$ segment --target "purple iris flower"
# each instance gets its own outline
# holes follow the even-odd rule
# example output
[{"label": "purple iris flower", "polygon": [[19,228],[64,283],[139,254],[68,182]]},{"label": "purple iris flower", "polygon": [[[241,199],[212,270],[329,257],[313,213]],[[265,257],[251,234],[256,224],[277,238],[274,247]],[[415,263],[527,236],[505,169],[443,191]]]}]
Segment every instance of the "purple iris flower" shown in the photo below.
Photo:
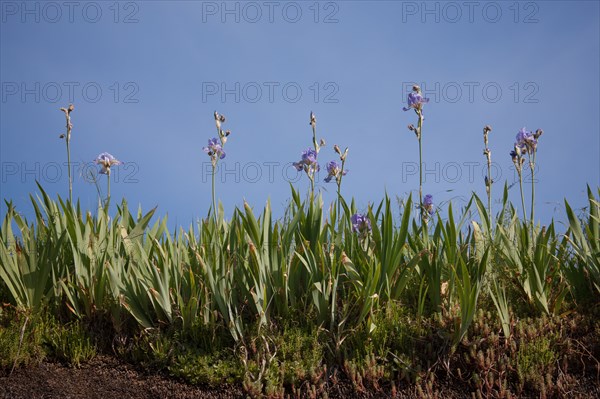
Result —
[{"label": "purple iris flower", "polygon": [[359,233],[362,236],[366,236],[371,230],[371,222],[367,215],[356,213],[351,217],[352,227],[353,232]]},{"label": "purple iris flower", "polygon": [[317,154],[315,150],[310,148],[302,152],[301,161],[293,163],[294,167],[299,171],[303,170],[307,171],[312,168],[314,170],[319,171],[320,167],[317,161]]},{"label": "purple iris flower", "polygon": [[515,146],[519,148],[522,154],[526,154],[526,153],[535,151],[537,144],[537,139],[532,131],[527,131],[524,126],[516,135],[516,141]]},{"label": "purple iris flower", "polygon": [[117,165],[122,165],[123,163],[107,152],[102,152],[104,153],[99,154],[97,158],[94,161],[96,164],[101,165],[102,169],[101,169],[100,173],[110,175],[110,167]]},{"label": "purple iris flower", "polygon": [[433,215],[434,212],[433,199],[432,195],[428,194],[424,197],[423,204],[423,208],[431,215]]},{"label": "purple iris flower", "polygon": [[333,161],[332,161],[327,164],[327,168],[328,176],[323,180],[328,183],[330,182],[332,178],[338,178],[339,175],[344,176],[347,174],[348,170],[342,170],[340,166],[337,162]]},{"label": "purple iris flower", "polygon": [[423,97],[420,91],[414,91],[408,94],[408,107],[403,107],[403,111],[407,111],[411,109],[415,109],[420,110],[423,104],[427,103],[429,102],[429,98],[427,98]]},{"label": "purple iris flower", "polygon": [[208,146],[203,148],[204,152],[206,152],[212,158],[216,158],[217,156],[220,160],[221,159],[225,158],[225,152],[222,147],[218,139],[217,138],[213,138],[208,140]]},{"label": "purple iris flower", "polygon": [[302,153],[302,162],[303,162],[308,165],[316,164],[317,162],[317,154],[315,150],[310,148],[308,149]]}]

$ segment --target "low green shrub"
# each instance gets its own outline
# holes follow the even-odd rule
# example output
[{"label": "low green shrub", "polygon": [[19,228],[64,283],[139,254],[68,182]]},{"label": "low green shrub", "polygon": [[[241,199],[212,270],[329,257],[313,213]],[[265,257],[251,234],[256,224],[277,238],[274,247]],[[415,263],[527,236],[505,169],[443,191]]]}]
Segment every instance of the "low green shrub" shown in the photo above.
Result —
[{"label": "low green shrub", "polygon": [[46,356],[43,344],[45,324],[39,314],[34,314],[17,310],[13,307],[9,307],[4,308],[0,314],[0,370],[6,370],[10,371],[14,367],[26,366],[30,364],[42,361]]},{"label": "low green shrub", "polygon": [[66,324],[61,324],[53,320],[48,323],[44,336],[44,342],[48,350],[48,354],[55,359],[66,363],[71,366],[78,367],[96,356],[96,347],[83,325],[79,322],[73,322]]}]

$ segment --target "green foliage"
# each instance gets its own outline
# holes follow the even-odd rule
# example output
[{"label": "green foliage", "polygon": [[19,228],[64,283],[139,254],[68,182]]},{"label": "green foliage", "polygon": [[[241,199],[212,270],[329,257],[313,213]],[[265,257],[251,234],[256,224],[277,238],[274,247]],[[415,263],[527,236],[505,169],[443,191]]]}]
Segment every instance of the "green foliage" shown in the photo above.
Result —
[{"label": "green foliage", "polygon": [[43,347],[44,331],[44,323],[39,315],[8,308],[0,314],[0,370],[10,370],[14,367],[24,366],[41,361],[45,358],[46,354]]},{"label": "green foliage", "polygon": [[540,337],[525,345],[522,344],[517,354],[517,373],[521,382],[535,389],[540,389],[543,387],[546,374],[552,373],[554,368],[554,364],[557,359],[557,354],[553,351],[551,341],[546,337]]},{"label": "green foliage", "polygon": [[[37,205],[35,210],[38,216],[37,225],[31,225],[17,213],[12,203],[7,202],[8,210],[0,230],[0,276],[10,293],[15,304],[20,307],[29,309],[36,312],[56,294],[54,284],[62,275],[60,268],[61,253],[66,237],[66,233],[57,234],[51,227],[53,215],[62,215],[57,207],[47,211],[48,221],[42,216]],[[20,232],[20,236],[13,233],[13,220]],[[44,199],[49,201],[48,197],[44,194]]]},{"label": "green foliage", "polygon": [[596,199],[589,185],[587,189],[589,205],[587,216],[582,223],[575,215],[572,209],[565,199],[565,205],[569,222],[569,230],[567,233],[567,237],[573,248],[577,257],[577,263],[573,269],[571,269],[573,277],[580,280],[589,278],[598,293],[600,290],[600,189],[599,187],[598,191],[599,199]]},{"label": "green foliage", "polygon": [[243,377],[242,369],[237,359],[227,352],[205,353],[201,351],[189,350],[184,353],[179,355],[174,359],[173,364],[169,365],[168,369],[171,375],[182,378],[191,383],[196,384],[207,384],[213,386],[225,383],[238,383]]},{"label": "green foliage", "polygon": [[[420,227],[412,217],[412,200],[408,198],[398,225],[394,220],[390,199],[386,197],[379,205],[368,210],[373,231],[366,237],[360,237],[352,231],[350,217],[357,209],[340,198],[341,214],[333,207],[325,221],[321,197],[301,201],[299,193],[292,188],[292,201],[284,221],[273,221],[269,203],[258,217],[247,203],[229,221],[202,220],[198,228],[172,235],[166,228],[167,218],[157,220],[149,227],[155,212],[131,214],[124,200],[115,218],[108,217],[106,208],[99,207],[97,215],[82,215],[79,207],[52,201],[40,186],[41,198],[32,201],[37,219],[31,225],[21,217],[10,203],[1,231],[0,257],[2,261],[0,276],[14,304],[34,310],[46,303],[60,315],[62,305],[77,317],[90,319],[100,311],[110,314],[117,331],[129,315],[144,329],[173,325],[176,319],[185,331],[199,319],[208,326],[225,325],[235,341],[244,344],[245,323],[257,319],[264,328],[273,316],[284,317],[295,311],[315,312],[318,321],[334,338],[334,353],[352,330],[367,323],[371,332],[376,328],[371,316],[377,308],[404,296],[405,289],[418,281],[417,315],[458,310],[453,343],[465,336],[474,315],[490,261],[495,265],[490,292],[502,317],[505,334],[509,323],[505,289],[519,293],[533,308],[548,314],[559,312],[570,287],[565,280],[584,282],[585,274],[572,267],[564,274],[561,266],[569,263],[569,251],[573,249],[584,271],[595,281],[598,225],[597,202],[590,191],[590,215],[583,229],[566,203],[571,222],[569,234],[573,238],[560,240],[552,224],[541,229],[521,222],[510,206],[506,219],[506,188],[500,219],[492,231],[486,209],[475,195],[457,220],[450,203],[447,220],[438,219]],[[463,229],[473,200],[480,214],[482,226],[473,220],[469,229]],[[13,223],[20,229],[20,235],[12,233]]]},{"label": "green foliage", "polygon": [[[101,204],[94,215],[62,200],[54,201],[40,188],[40,196],[32,201],[36,220],[26,221],[10,202],[0,230],[0,298],[12,304],[1,311],[0,348],[4,369],[48,356],[77,366],[93,357],[100,349],[87,326],[105,319],[121,344],[103,343],[103,349],[113,345],[117,352],[145,365],[197,383],[242,382],[250,394],[280,396],[284,394],[311,395],[321,391],[331,363],[341,367],[358,389],[381,388],[382,381],[396,378],[424,384],[425,391],[433,393],[436,360],[462,352],[461,370],[476,370],[467,374],[477,391],[500,395],[515,389],[515,380],[522,388],[541,392],[550,389],[547,375],[557,374],[553,364],[568,358],[553,347],[552,334],[545,333],[534,339],[527,334],[516,317],[564,314],[580,302],[597,309],[599,289],[599,253],[598,201],[588,188],[589,210],[580,220],[565,201],[570,226],[565,236],[556,233],[554,223],[541,227],[519,221],[504,189],[503,206],[495,221],[476,194],[460,213],[449,204],[445,219],[440,214],[420,225],[410,195],[401,208],[399,219],[388,197],[362,211],[369,219],[373,230],[361,236],[352,230],[351,216],[358,211],[355,204],[342,199],[326,213],[321,195],[303,200],[295,189],[283,219],[274,221],[269,202],[259,214],[247,204],[234,212],[230,220],[207,218],[185,231],[168,232],[166,218],[153,220],[156,211],[131,213],[124,200],[113,218]],[[474,344],[478,335],[490,345]],[[32,319],[41,312],[46,315],[38,322]],[[478,211],[478,219],[472,215],[471,206]],[[488,314],[495,308],[496,319]],[[531,343],[529,350],[521,342]]]},{"label": "green foliage", "polygon": [[371,335],[367,353],[371,351],[378,359],[385,359],[386,375],[396,375],[413,383],[417,379],[429,353],[426,346],[428,330],[423,322],[416,319],[407,308],[399,302],[394,301],[389,303],[387,307],[378,312],[374,321],[377,327]]},{"label": "green foliage", "polygon": [[594,332],[594,324],[578,315],[556,316],[552,317],[544,315],[534,318],[525,318],[514,323],[511,336],[498,335],[499,320],[494,320],[490,312],[479,311],[475,317],[471,334],[459,345],[456,355],[452,357],[450,366],[461,380],[468,382],[470,390],[479,397],[512,397],[516,396],[555,397],[565,397],[571,392],[586,388],[579,386],[582,382],[568,375],[570,368],[585,364],[595,368],[600,365],[590,350],[581,350],[581,340],[585,339],[587,348],[594,348],[599,341]]},{"label": "green foliage", "polygon": [[77,367],[90,360],[96,356],[96,348],[82,324],[76,322],[65,325],[51,323],[48,328],[44,338],[45,343],[48,348],[49,355],[72,366]]},{"label": "green foliage", "polygon": [[529,304],[539,311],[548,314],[558,314],[568,290],[561,273],[562,265],[567,258],[568,248],[566,239],[560,240],[555,232],[553,222],[548,226],[540,229],[521,222],[514,213],[507,226],[499,225],[497,233],[500,237],[500,244],[498,250],[498,254],[507,268],[506,272],[511,276],[511,280],[522,293]]},{"label": "green foliage", "polygon": [[10,369],[14,366],[24,366],[41,361],[46,357],[65,362],[72,366],[78,366],[96,356],[96,348],[83,325],[77,322],[64,325],[58,322],[46,312],[31,313],[9,308],[0,318],[0,369]]},{"label": "green foliage", "polygon": [[324,356],[322,344],[319,339],[320,334],[314,328],[307,330],[297,327],[286,327],[283,331],[275,340],[275,345],[278,351],[277,361],[278,363],[277,368],[281,371],[283,383],[288,385],[297,384],[311,379],[320,372]]}]

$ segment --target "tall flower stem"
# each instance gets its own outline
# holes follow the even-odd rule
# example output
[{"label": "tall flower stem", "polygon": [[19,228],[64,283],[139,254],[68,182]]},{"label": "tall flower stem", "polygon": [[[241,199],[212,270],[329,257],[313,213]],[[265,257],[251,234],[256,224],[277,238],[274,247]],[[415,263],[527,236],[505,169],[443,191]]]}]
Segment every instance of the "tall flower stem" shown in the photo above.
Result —
[{"label": "tall flower stem", "polygon": [[524,194],[523,187],[523,183],[522,172],[520,171],[518,172],[519,176],[519,182],[521,199],[523,214],[523,216],[525,224],[527,223],[527,216],[525,208]]},{"label": "tall flower stem", "polygon": [[216,196],[216,186],[215,177],[219,159],[225,158],[225,154],[224,147],[230,134],[230,130],[224,131],[221,128],[222,123],[226,120],[224,116],[215,111],[214,114],[215,123],[218,135],[217,137],[208,140],[208,146],[203,148],[203,151],[211,158],[212,172],[211,184],[212,202],[212,208],[215,224],[218,224],[218,214]]},{"label": "tall flower stem", "polygon": [[532,242],[534,237],[535,213],[534,215],[535,201],[535,163],[538,140],[543,133],[543,129],[537,129],[535,133],[529,131],[528,132],[524,126],[518,133],[516,137],[515,149],[511,152],[511,156],[519,174],[521,194],[523,210],[523,215],[524,223],[527,224],[527,220],[523,194],[522,179],[522,166],[525,160],[523,154],[527,154],[531,173],[531,202],[530,219],[532,235]]},{"label": "tall flower stem", "polygon": [[[217,166],[219,157],[215,157],[212,163],[212,202],[215,225],[217,225],[218,221],[218,216],[216,198],[216,194],[215,179]],[[219,139],[221,143],[221,146],[224,146],[223,137],[223,133],[219,123],[217,122],[216,127]]]},{"label": "tall flower stem", "polygon": [[338,227],[340,225],[341,215],[341,181],[337,186],[337,223]]},{"label": "tall flower stem", "polygon": [[423,178],[422,145],[422,127],[424,118],[423,113],[423,105],[429,102],[429,99],[423,97],[420,87],[415,84],[412,88],[412,92],[408,94],[408,100],[407,107],[403,107],[404,112],[413,109],[418,117],[418,124],[416,128],[411,124],[407,127],[416,134],[419,144],[419,209],[421,216],[421,225],[423,226],[426,221],[426,219],[423,201]]},{"label": "tall flower stem", "polygon": [[123,163],[112,156],[111,154],[104,152],[99,155],[94,162],[102,166],[101,174],[107,174],[107,191],[106,206],[108,207],[110,200],[111,195],[110,192],[110,187],[111,179],[110,180],[111,173],[111,167],[123,164]]},{"label": "tall flower stem", "polygon": [[344,170],[345,162],[345,156],[343,156],[341,162],[341,169],[339,174],[339,178],[337,180],[337,222],[338,226],[340,225],[341,217],[341,187]]},{"label": "tall flower stem", "polygon": [[423,209],[422,191],[423,181],[423,176],[422,171],[423,167],[422,160],[422,132],[423,116],[421,112],[417,112],[419,117],[417,129],[419,131],[417,132],[419,147],[419,207],[421,214],[421,224],[424,224]]},{"label": "tall flower stem", "polygon": [[320,149],[317,141],[316,132],[316,123],[312,123],[311,126],[312,126],[313,138],[313,145],[316,151],[318,155],[318,153]]},{"label": "tall flower stem", "polygon": [[215,225],[216,225],[218,221],[217,216],[216,205],[215,184],[216,167],[216,163],[213,163],[212,172],[212,202],[213,216],[215,221]]},{"label": "tall flower stem", "polygon": [[535,148],[530,156],[531,181],[531,207],[530,220],[532,227],[532,235],[533,233],[533,227],[535,223],[534,215],[535,199],[535,174],[534,176],[535,169],[535,165],[536,151]]},{"label": "tall flower stem", "polygon": [[492,203],[491,184],[492,184],[491,177],[491,162],[488,161],[488,187],[487,191],[488,199],[488,214],[490,219],[490,223],[491,223],[493,218],[492,211]]},{"label": "tall flower stem", "polygon": [[72,190],[72,183],[71,166],[70,147],[70,143],[72,126],[70,118],[70,114],[74,109],[74,107],[71,103],[68,108],[60,108],[60,110],[64,112],[66,119],[66,133],[60,136],[61,138],[65,138],[67,153],[67,160],[69,187],[69,202],[73,203]]},{"label": "tall flower stem", "polygon": [[[216,226],[218,222],[216,199],[216,194],[215,179],[218,160],[218,157],[215,157],[213,162],[212,163],[212,174],[211,181],[212,185],[211,189],[212,197],[212,203],[213,215],[215,223]],[[217,126],[218,136],[221,140],[220,140],[222,144],[221,134],[221,130],[219,126]]]},{"label": "tall flower stem", "polygon": [[483,154],[486,156],[487,166],[487,175],[485,179],[485,183],[488,200],[488,213],[490,233],[493,231],[493,225],[492,202],[492,193],[491,191],[493,183],[491,173],[491,152],[489,148],[489,143],[488,136],[492,129],[489,125],[486,125],[483,130],[484,144],[485,146]]},{"label": "tall flower stem", "polygon": [[[316,156],[318,159],[318,154],[320,150],[320,148],[319,144],[317,140],[316,129],[316,118],[311,110],[310,119],[310,124],[312,128],[313,138],[313,145],[315,150]],[[311,184],[311,201],[313,200],[314,196],[314,191],[315,169],[313,168],[311,173],[308,174]]]},{"label": "tall flower stem", "polygon": [[535,233],[534,229],[535,225],[534,213],[535,203],[535,163],[536,151],[535,147],[530,151],[529,158],[529,164],[531,172],[531,207],[530,214],[531,240],[533,244],[535,237]]},{"label": "tall flower stem", "polygon": [[[66,140],[67,154],[68,163],[67,161],[68,170],[69,190],[69,200],[72,204],[73,200],[72,195],[72,184],[71,167],[70,146],[70,140]],[[70,135],[70,130],[69,132],[69,137]]]}]

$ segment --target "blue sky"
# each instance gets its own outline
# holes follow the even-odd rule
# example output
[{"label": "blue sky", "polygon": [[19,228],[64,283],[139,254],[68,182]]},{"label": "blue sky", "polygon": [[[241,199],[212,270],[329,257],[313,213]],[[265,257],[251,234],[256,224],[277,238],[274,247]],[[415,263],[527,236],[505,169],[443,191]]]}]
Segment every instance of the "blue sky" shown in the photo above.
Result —
[{"label": "blue sky", "polygon": [[[585,185],[600,186],[600,13],[598,1],[448,2],[365,1],[253,2],[149,1],[127,2],[30,2],[0,1],[0,120],[1,198],[12,199],[23,213],[32,215],[28,195],[36,191],[36,178],[52,194],[68,195],[65,142],[57,137],[64,131],[64,115],[57,109],[74,102],[72,152],[75,167],[74,193],[86,208],[94,209],[97,199],[96,188],[80,176],[100,152],[108,151],[127,164],[113,172],[112,197],[169,215],[171,223],[185,226],[207,213],[210,206],[210,162],[202,148],[215,133],[214,110],[228,117],[224,127],[233,131],[225,148],[227,155],[217,177],[217,194],[229,214],[245,200],[260,209],[269,197],[279,215],[289,196],[289,181],[304,192],[309,182],[290,166],[311,143],[310,110],[316,113],[318,135],[329,143],[318,156],[322,165],[336,158],[332,144],[350,148],[342,193],[363,208],[388,194],[404,196],[418,189],[418,147],[416,138],[405,126],[416,121],[415,113],[402,111],[411,83],[419,83],[431,101],[427,106],[423,135],[425,174],[424,192],[433,194],[435,203],[464,203],[473,191],[485,197],[482,127],[491,124],[490,146],[497,182],[492,189],[498,201],[504,181],[514,184],[516,176],[509,154],[519,128],[543,129],[538,155],[536,214],[542,223],[564,218],[562,202],[565,197],[577,208],[585,205]],[[327,203],[335,199],[335,185],[323,183],[323,172],[318,185]],[[518,184],[510,189],[510,199],[519,204]],[[99,187],[106,189],[103,175]]]}]

